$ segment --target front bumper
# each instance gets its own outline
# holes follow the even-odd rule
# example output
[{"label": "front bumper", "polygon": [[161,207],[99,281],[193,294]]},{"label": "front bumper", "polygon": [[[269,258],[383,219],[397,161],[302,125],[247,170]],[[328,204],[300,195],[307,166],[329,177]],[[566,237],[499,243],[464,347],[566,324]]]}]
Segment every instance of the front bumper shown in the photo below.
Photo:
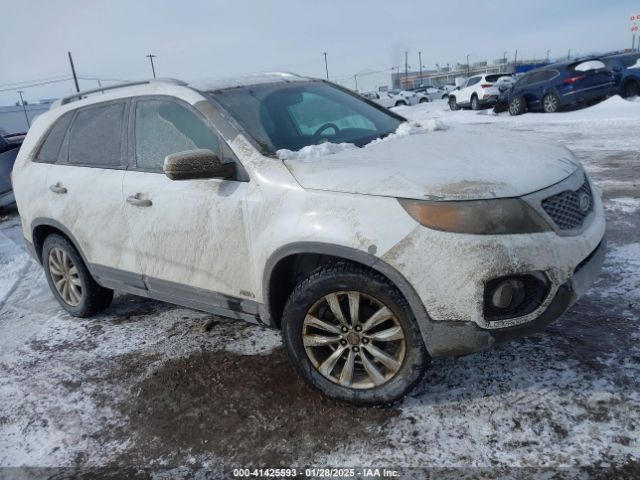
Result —
[{"label": "front bumper", "polygon": [[463,355],[479,351],[542,331],[545,327],[562,315],[567,309],[577,301],[596,280],[601,270],[605,255],[606,247],[606,237],[604,237],[597,248],[576,267],[574,274],[569,280],[558,288],[553,299],[546,309],[535,319],[525,324],[493,330],[484,329],[471,322],[432,322],[430,327],[429,352],[433,358]]},{"label": "front bumper", "polygon": [[[510,338],[515,338],[540,329],[560,315],[587,290],[599,273],[605,246],[605,220],[601,198],[596,192],[592,211],[581,230],[569,233],[552,231],[530,234],[504,235],[471,235],[437,231],[420,226],[410,233],[406,238],[383,255],[382,260],[398,271],[413,288],[423,305],[426,318],[418,321],[427,348],[432,356],[458,355],[483,349]],[[516,276],[534,272],[544,273],[549,287],[534,309],[525,311],[519,316],[493,319],[484,311],[486,286],[494,279],[512,275]]]}]

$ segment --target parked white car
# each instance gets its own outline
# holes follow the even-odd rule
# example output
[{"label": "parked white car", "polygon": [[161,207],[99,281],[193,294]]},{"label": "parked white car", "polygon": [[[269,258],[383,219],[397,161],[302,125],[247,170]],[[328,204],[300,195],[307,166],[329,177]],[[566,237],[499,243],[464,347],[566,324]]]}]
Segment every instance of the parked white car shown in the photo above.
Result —
[{"label": "parked white car", "polygon": [[490,74],[486,75],[477,75],[469,78],[464,83],[449,94],[448,100],[451,110],[458,110],[461,108],[470,108],[474,110],[478,110],[485,107],[493,106],[497,102],[500,91],[498,84],[502,79],[512,77],[508,74]]},{"label": "parked white car", "polygon": [[89,317],[109,307],[114,289],[281,329],[285,348],[301,376],[330,397],[363,405],[386,403],[402,398],[421,378],[430,359],[479,351],[541,329],[562,314],[593,283],[601,268],[605,246],[605,222],[600,194],[576,158],[565,147],[500,132],[499,136],[456,129],[432,132],[407,124],[404,117],[366,102],[357,94],[328,82],[282,73],[193,86],[177,81],[155,80],[105,88],[64,98],[34,122],[20,150],[13,172],[15,194],[27,247],[42,267],[54,297],[72,316]]},{"label": "parked white car", "polygon": [[[395,89],[397,90],[390,90],[389,93],[399,99],[396,104],[396,106],[407,105],[416,105],[416,104],[429,102],[428,96],[423,93],[413,91],[401,90]],[[404,100],[404,102],[401,101]]]},{"label": "parked white car", "polygon": [[386,108],[401,106],[410,105],[410,101],[404,97],[386,92],[367,92],[362,94],[362,96]]}]

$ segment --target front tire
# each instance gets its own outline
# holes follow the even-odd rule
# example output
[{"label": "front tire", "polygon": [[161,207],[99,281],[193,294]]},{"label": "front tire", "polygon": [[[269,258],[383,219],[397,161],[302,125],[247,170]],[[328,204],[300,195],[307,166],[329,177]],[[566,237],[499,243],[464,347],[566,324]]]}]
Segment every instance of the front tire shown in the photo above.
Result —
[{"label": "front tire", "polygon": [[429,99],[425,97],[424,97],[419,100],[419,103],[428,103],[429,101]]},{"label": "front tire", "polygon": [[424,375],[429,358],[413,315],[405,299],[390,282],[378,274],[350,264],[336,264],[318,268],[297,286],[287,301],[282,318],[282,335],[289,357],[297,370],[309,383],[329,397],[359,405],[389,404],[404,397]]},{"label": "front tire", "polygon": [[408,104],[404,101],[397,101],[395,105],[397,107],[401,106],[405,106]]},{"label": "front tire", "polygon": [[458,104],[455,97],[454,96],[450,96],[448,100],[448,103],[451,111],[456,111],[460,110],[461,107]]},{"label": "front tire", "polygon": [[543,109],[545,113],[555,113],[559,112],[561,108],[560,101],[559,97],[552,93],[547,93],[543,98]]},{"label": "front tire", "polygon": [[57,234],[52,234],[45,239],[42,252],[42,263],[47,281],[56,299],[64,309],[72,315],[78,317],[89,317],[107,308],[113,299],[113,290],[104,288],[97,284],[91,275],[78,252],[67,239]]}]

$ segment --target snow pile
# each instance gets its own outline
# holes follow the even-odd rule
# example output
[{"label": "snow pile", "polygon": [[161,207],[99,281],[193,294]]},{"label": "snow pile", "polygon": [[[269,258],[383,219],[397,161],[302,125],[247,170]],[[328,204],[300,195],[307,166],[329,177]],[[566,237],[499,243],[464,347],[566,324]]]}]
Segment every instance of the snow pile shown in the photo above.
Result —
[{"label": "snow pile", "polygon": [[610,211],[615,211],[628,214],[634,213],[640,209],[640,199],[636,198],[628,197],[623,197],[619,198],[613,198],[606,202],[606,209]]},{"label": "snow pile", "polygon": [[[280,160],[287,160],[317,158],[342,152],[346,150],[351,150],[359,147],[351,143],[333,143],[327,142],[316,145],[307,146],[297,151],[293,151],[286,149],[281,149],[276,152]],[[405,137],[410,135],[419,134],[441,130],[445,130],[449,127],[437,119],[431,118],[421,122],[404,122],[397,128],[395,132],[383,138],[375,140],[364,146],[364,148],[368,148],[377,144]]]},{"label": "snow pile", "polygon": [[357,149],[356,145],[349,143],[342,143],[338,144],[327,142],[316,145],[309,145],[297,151],[293,151],[286,149],[281,149],[276,152],[278,156],[281,160],[287,160],[324,157],[325,156],[341,152],[346,150]]},{"label": "snow pile", "polygon": [[607,254],[604,269],[607,272],[618,277],[618,281],[614,283],[608,282],[605,287],[600,281],[594,290],[600,296],[604,298],[615,297],[619,297],[623,298],[627,301],[632,299],[636,301],[640,300],[640,243],[630,243],[610,248]]}]

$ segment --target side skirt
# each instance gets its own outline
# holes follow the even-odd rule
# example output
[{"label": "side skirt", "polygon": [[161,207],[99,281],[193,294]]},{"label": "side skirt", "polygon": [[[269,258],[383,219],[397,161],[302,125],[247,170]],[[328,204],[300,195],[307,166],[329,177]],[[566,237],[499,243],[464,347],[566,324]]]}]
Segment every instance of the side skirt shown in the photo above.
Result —
[{"label": "side skirt", "polygon": [[92,264],[90,270],[95,279],[100,285],[111,289],[158,300],[222,316],[246,321],[257,324],[265,324],[261,321],[259,312],[262,305],[252,300],[244,299],[186,285],[123,271],[104,266]]}]

